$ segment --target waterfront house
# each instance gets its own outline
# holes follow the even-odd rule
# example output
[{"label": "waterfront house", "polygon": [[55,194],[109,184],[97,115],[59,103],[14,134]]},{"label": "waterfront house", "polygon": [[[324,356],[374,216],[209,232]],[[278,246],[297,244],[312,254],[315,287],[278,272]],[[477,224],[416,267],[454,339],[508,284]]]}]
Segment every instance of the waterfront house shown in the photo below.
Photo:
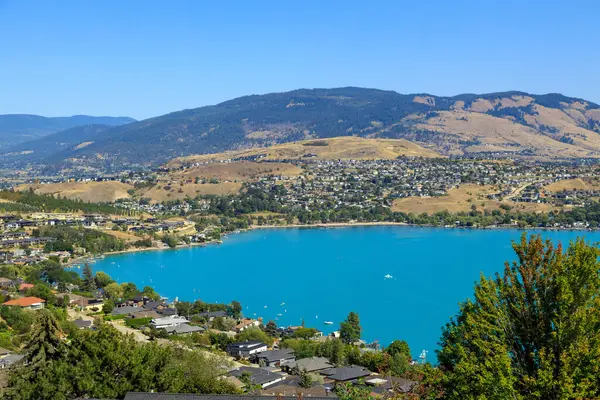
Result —
[{"label": "waterfront house", "polygon": [[247,358],[256,353],[262,352],[267,350],[267,345],[260,341],[248,341],[244,342],[240,342],[234,343],[229,344],[226,348],[226,352],[231,356],[237,358]]},{"label": "waterfront house", "polygon": [[262,368],[244,367],[240,367],[240,368],[229,372],[229,375],[238,378],[238,379],[247,374],[249,375],[250,382],[254,385],[260,385],[263,389],[270,386],[282,381],[285,379],[285,376],[281,374],[269,371],[269,370]]},{"label": "waterfront house", "polygon": [[43,309],[45,304],[45,300],[37,297],[22,297],[22,298],[11,300],[2,304],[5,306],[12,306],[19,307],[23,309],[34,310]]},{"label": "waterfront house", "polygon": [[173,327],[189,322],[186,318],[175,315],[175,316],[164,317],[160,318],[156,318],[151,321],[151,326],[157,329]]},{"label": "waterfront house", "polygon": [[293,361],[295,361],[294,351],[290,349],[282,349],[280,350],[269,350],[258,353],[253,354],[251,357],[252,361],[257,364],[267,366],[267,367],[276,366],[280,367]]}]

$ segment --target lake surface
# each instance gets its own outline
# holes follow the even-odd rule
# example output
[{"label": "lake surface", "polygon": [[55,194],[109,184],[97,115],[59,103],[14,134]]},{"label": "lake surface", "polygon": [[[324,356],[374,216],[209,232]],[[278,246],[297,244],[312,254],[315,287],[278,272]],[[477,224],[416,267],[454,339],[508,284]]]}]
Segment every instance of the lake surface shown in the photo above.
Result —
[{"label": "lake surface", "polygon": [[[518,230],[470,230],[389,226],[369,226],[341,228],[299,228],[255,230],[229,236],[222,244],[173,250],[141,252],[109,256],[94,265],[94,271],[104,271],[119,282],[133,282],[140,288],[147,285],[154,287],[158,293],[171,299],[226,303],[235,300],[242,302],[245,316],[276,320],[278,326],[299,325],[304,318],[306,326],[317,328],[327,333],[337,329],[350,311],[358,312],[363,328],[363,338],[368,341],[378,340],[385,346],[395,339],[407,340],[415,358],[424,349],[429,351],[428,360],[433,362],[442,327],[458,309],[458,303],[472,296],[474,283],[482,271],[487,277],[503,269],[504,261],[514,259],[510,240],[518,240],[523,232]],[[600,241],[600,232],[544,231],[543,236],[564,244],[580,235],[593,242]],[[335,325],[325,325],[323,321],[332,321]]]}]

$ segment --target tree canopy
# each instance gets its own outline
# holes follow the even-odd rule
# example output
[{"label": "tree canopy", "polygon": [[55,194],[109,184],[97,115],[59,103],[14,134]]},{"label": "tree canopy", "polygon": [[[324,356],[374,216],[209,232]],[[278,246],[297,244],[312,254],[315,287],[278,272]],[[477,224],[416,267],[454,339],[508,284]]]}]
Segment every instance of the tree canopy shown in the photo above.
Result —
[{"label": "tree canopy", "polygon": [[524,234],[521,241],[512,245],[518,260],[505,264],[503,275],[498,274],[493,278],[481,277],[475,288],[474,300],[468,300],[461,305],[458,315],[444,328],[438,358],[443,375],[445,399],[565,399],[600,398],[600,301],[599,250],[578,238],[564,251],[560,245],[556,247],[549,241],[543,241],[539,235],[528,238]]}]

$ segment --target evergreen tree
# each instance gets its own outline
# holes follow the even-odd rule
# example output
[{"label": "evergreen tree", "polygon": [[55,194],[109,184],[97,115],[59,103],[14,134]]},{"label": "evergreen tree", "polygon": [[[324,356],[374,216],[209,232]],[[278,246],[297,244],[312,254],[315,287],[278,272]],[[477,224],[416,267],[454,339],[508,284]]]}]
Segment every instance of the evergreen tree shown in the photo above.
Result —
[{"label": "evergreen tree", "polygon": [[358,314],[354,312],[350,312],[347,317],[346,321],[342,322],[340,325],[340,338],[346,343],[353,343],[359,340],[361,336],[362,328],[361,328]]},{"label": "evergreen tree", "polygon": [[82,290],[90,292],[96,290],[96,283],[94,275],[92,269],[89,265],[90,264],[85,264],[84,268],[83,269],[83,285]]},{"label": "evergreen tree", "polygon": [[265,331],[267,334],[268,335],[272,337],[277,337],[278,335],[278,328],[275,322],[271,320],[266,324]]}]

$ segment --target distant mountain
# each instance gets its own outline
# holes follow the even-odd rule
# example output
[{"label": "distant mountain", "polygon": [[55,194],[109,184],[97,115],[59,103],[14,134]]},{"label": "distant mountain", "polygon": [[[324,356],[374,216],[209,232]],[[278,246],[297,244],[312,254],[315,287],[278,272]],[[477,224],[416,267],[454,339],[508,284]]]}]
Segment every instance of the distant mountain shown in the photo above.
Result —
[{"label": "distant mountain", "polygon": [[77,126],[93,124],[98,124],[114,126],[135,122],[135,119],[127,117],[98,117],[82,115],[77,115],[69,117],[44,117],[36,115],[18,114],[9,114],[5,115],[0,115],[0,149],[4,149],[8,146],[28,141]]},{"label": "distant mountain", "polygon": [[113,169],[129,165],[154,166],[176,157],[266,146],[298,140],[344,136],[357,136],[371,138],[402,138],[446,155],[475,154],[491,154],[554,159],[600,157],[600,106],[591,102],[558,94],[535,95],[517,91],[486,94],[466,94],[450,97],[416,94],[405,95],[390,91],[348,87],[333,89],[304,89],[283,93],[246,96],[216,105],[181,111],[112,128],[102,133],[101,138],[84,147],[72,147],[51,158],[52,162],[67,167],[80,166]]},{"label": "distant mountain", "polygon": [[80,149],[100,139],[102,134],[112,128],[112,126],[106,125],[82,125],[52,134],[30,141],[14,145],[7,148],[4,152],[0,153],[0,161],[5,165],[12,165],[13,168],[20,168],[30,163],[47,163],[51,164],[53,160],[60,159],[60,154],[64,151]]}]

